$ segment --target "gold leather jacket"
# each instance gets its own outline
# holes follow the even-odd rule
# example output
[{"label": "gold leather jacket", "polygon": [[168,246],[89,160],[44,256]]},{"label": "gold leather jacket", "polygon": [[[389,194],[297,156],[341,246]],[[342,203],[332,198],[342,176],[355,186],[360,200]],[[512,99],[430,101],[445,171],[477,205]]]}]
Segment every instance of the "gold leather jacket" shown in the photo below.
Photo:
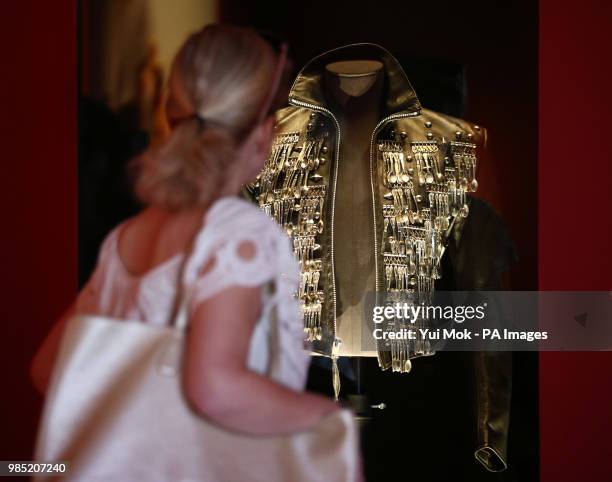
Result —
[{"label": "gold leather jacket", "polygon": [[[441,272],[440,261],[447,247],[455,250],[470,209],[470,193],[477,189],[476,168],[481,160],[486,141],[486,130],[480,126],[423,108],[398,61],[384,49],[374,44],[355,44],[332,50],[313,59],[300,71],[290,91],[288,106],[277,113],[277,131],[269,159],[249,192],[262,209],[278,221],[292,238],[296,255],[301,265],[302,279],[298,295],[301,300],[306,334],[313,352],[336,359],[343,341],[338,337],[338,320],[345,310],[340,293],[350,291],[349,286],[358,282],[353,275],[340,276],[343,266],[337,258],[346,245],[338,245],[338,225],[340,218],[352,217],[353,222],[365,225],[371,236],[365,252],[358,253],[356,262],[369,263],[372,273],[370,285],[363,284],[360,290],[417,296],[419,300],[428,299]],[[369,139],[369,190],[358,197],[364,201],[349,212],[342,205],[344,196],[338,194],[343,180],[338,175],[340,163],[352,161],[344,158],[340,149],[343,134],[339,120],[326,100],[322,78],[325,66],[331,62],[356,59],[378,60],[383,64],[384,82],[381,116]],[[475,456],[490,471],[504,470],[509,412],[510,368],[507,356],[488,356],[500,354],[478,354],[475,359],[478,440]],[[379,365],[384,370],[408,372],[415,357],[433,354],[425,344],[409,345],[398,342],[395,346],[377,347]],[[483,289],[483,286],[464,286],[456,289]]]}]

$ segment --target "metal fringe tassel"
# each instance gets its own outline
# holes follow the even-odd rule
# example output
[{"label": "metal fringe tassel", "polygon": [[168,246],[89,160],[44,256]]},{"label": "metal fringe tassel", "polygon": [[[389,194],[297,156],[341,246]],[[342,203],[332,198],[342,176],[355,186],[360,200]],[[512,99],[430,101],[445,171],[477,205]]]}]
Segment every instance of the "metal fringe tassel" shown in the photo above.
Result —
[{"label": "metal fringe tassel", "polygon": [[332,374],[334,394],[334,400],[338,403],[341,385],[339,371],[337,361],[337,357],[332,357]]}]

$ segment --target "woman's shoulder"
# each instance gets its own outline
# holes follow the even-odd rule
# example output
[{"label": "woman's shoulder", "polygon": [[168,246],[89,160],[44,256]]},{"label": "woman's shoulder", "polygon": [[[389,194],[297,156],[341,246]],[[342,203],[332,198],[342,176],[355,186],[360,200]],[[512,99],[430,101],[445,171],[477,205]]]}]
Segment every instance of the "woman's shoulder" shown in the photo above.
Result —
[{"label": "woman's shoulder", "polygon": [[121,230],[125,228],[125,226],[131,222],[132,218],[124,220],[119,223],[107,233],[100,246],[98,254],[98,263],[107,262],[113,257],[112,255],[116,254],[119,234]]}]

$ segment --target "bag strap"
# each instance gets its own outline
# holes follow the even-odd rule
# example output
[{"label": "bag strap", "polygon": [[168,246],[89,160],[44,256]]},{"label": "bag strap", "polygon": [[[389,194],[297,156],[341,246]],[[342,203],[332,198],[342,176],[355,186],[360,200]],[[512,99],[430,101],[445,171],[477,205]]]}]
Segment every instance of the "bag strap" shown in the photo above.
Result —
[{"label": "bag strap", "polygon": [[194,263],[203,263],[206,244],[202,239],[209,225],[209,214],[216,203],[212,203],[203,217],[198,230],[187,250],[184,258],[180,265],[177,280],[177,285],[176,294],[172,309],[169,314],[168,325],[174,327],[179,330],[184,330],[188,322],[188,310],[190,295],[190,284],[191,286],[190,274],[194,272]]},{"label": "bag strap", "polygon": [[181,296],[181,300],[176,310],[176,314],[174,314],[172,324],[177,330],[184,330],[188,323],[188,296]]},{"label": "bag strap", "polygon": [[191,256],[191,249],[189,249],[179,268],[179,272],[177,279],[176,294],[168,317],[167,324],[168,326],[172,326],[180,330],[184,329],[187,323],[188,297],[182,281],[187,261]]}]

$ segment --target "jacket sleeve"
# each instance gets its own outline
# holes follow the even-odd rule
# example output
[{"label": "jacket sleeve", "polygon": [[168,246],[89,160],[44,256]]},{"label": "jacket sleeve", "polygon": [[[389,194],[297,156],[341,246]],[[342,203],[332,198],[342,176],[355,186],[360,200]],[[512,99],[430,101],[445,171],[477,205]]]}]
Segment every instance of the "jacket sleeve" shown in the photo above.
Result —
[{"label": "jacket sleeve", "polygon": [[[472,197],[470,204],[470,214],[463,224],[455,226],[448,246],[458,290],[466,291],[479,290],[503,290],[503,276],[516,260],[515,249],[504,224],[492,208],[483,201]],[[512,386],[512,352],[473,352],[472,357],[474,394],[476,415],[476,435],[474,456],[488,471],[499,472],[507,469],[507,445]]]},{"label": "jacket sleeve", "polygon": [[477,460],[488,470],[492,472],[499,472],[507,469],[507,444],[512,384],[512,352],[474,352],[473,357],[474,373],[477,401],[476,409],[477,413],[477,441],[474,454]]}]

